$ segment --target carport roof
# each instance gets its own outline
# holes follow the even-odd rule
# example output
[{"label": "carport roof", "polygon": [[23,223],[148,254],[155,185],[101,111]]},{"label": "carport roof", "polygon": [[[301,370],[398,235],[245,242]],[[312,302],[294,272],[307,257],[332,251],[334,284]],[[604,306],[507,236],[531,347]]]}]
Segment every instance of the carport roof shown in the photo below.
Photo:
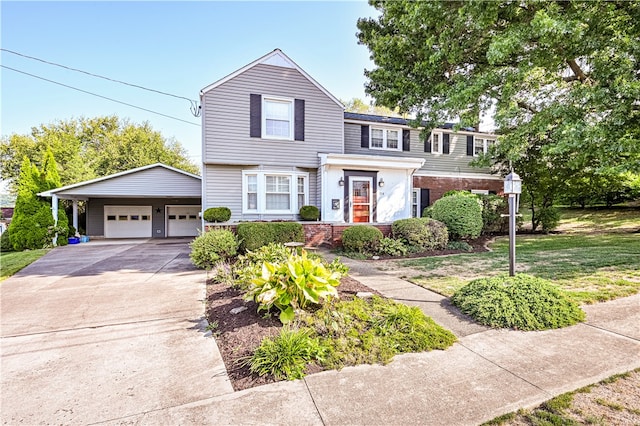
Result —
[{"label": "carport roof", "polygon": [[37,195],[44,197],[51,197],[55,195],[64,199],[81,199],[101,197],[107,198],[118,197],[150,197],[161,198],[168,197],[197,198],[201,197],[201,177],[161,163],[149,165],[78,183],[46,191]]}]

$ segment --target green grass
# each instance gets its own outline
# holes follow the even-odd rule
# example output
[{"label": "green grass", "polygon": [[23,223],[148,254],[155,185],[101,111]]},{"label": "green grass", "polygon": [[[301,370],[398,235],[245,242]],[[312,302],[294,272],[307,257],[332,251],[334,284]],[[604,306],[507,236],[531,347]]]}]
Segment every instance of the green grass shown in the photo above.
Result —
[{"label": "green grass", "polygon": [[4,252],[0,253],[0,281],[1,281],[13,275],[25,267],[41,257],[49,251],[48,249],[41,249],[37,250],[29,250],[21,252]]},{"label": "green grass", "polygon": [[[631,233],[611,233],[607,234],[521,235],[517,235],[516,250],[517,270],[552,281],[571,293],[574,299],[582,303],[593,303],[631,295],[640,291],[640,235]],[[490,247],[492,252],[466,254],[441,257],[431,257],[400,261],[401,266],[407,266],[420,271],[420,275],[411,278],[412,282],[431,289],[448,297],[474,278],[497,275],[508,271],[508,237],[499,237]]]},{"label": "green grass", "polygon": [[622,403],[595,397],[589,397],[581,402],[580,407],[574,406],[574,400],[577,394],[590,394],[595,390],[603,387],[615,395],[616,381],[630,379],[632,375],[640,373],[640,368],[631,372],[613,376],[598,383],[581,388],[574,391],[562,394],[549,400],[532,410],[520,410],[516,413],[507,413],[482,424],[482,426],[497,426],[514,424],[549,425],[571,425],[594,424],[608,424],[602,417],[591,414],[588,404],[606,407],[612,411],[625,412],[638,416],[638,410],[632,407],[633,402]]},{"label": "green grass", "polygon": [[569,232],[603,232],[620,231],[640,229],[640,207],[591,208],[582,209],[581,208],[559,208],[561,215],[561,220],[558,229]]}]

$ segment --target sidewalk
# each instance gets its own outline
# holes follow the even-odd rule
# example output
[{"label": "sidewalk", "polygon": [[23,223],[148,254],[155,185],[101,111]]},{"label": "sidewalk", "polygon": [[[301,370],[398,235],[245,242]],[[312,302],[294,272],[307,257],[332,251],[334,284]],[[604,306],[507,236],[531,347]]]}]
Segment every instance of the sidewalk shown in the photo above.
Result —
[{"label": "sidewalk", "polygon": [[588,317],[585,323],[559,330],[528,332],[489,329],[471,322],[452,308],[443,297],[398,278],[391,273],[378,271],[372,263],[343,259],[351,268],[350,276],[387,296],[420,308],[437,322],[455,333],[460,340],[447,350],[397,356],[388,366],[366,365],[319,373],[298,381],[277,383],[215,397],[185,405],[167,408],[110,421],[104,424],[198,424],[223,425],[250,424],[343,425],[476,425],[517,409],[533,407],[559,394],[597,382],[612,375],[640,368],[640,295],[584,307]]}]

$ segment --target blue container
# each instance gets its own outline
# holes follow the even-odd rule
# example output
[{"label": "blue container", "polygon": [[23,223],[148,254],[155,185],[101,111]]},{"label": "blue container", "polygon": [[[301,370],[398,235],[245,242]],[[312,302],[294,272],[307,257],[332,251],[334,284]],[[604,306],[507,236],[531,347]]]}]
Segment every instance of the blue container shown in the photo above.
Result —
[{"label": "blue container", "polygon": [[80,238],[80,242],[83,243],[89,242],[89,237],[87,236],[81,236]]},{"label": "blue container", "polygon": [[71,244],[78,244],[80,243],[80,239],[76,237],[69,237],[68,239],[68,243]]}]

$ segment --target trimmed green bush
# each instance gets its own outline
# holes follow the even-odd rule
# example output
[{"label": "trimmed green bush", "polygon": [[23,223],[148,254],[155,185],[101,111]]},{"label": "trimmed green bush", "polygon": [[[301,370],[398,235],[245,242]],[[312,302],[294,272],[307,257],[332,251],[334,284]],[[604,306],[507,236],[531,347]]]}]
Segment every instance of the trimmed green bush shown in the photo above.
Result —
[{"label": "trimmed green bush", "polygon": [[445,248],[448,241],[448,233],[445,225],[441,222],[428,218],[410,218],[395,221],[392,225],[392,234],[394,238],[400,240],[408,247],[409,251],[416,252],[440,249]]},{"label": "trimmed green bush", "polygon": [[209,269],[213,268],[216,263],[229,259],[237,254],[238,243],[236,237],[232,232],[227,230],[218,229],[208,231],[202,234],[193,240],[190,245],[191,249],[190,257],[193,264],[198,267]]},{"label": "trimmed green bush", "polygon": [[576,324],[585,319],[585,314],[576,302],[569,299],[567,295],[547,280],[524,274],[518,274],[513,277],[503,275],[495,277],[474,280],[453,294],[451,299],[452,303],[460,308],[462,312],[469,315],[482,324],[494,327],[512,328],[522,330],[538,330],[559,328]]},{"label": "trimmed green bush", "polygon": [[431,218],[431,216],[432,206],[428,206],[424,208],[421,214],[421,217],[426,218]]},{"label": "trimmed green bush", "polygon": [[304,231],[302,224],[294,222],[248,222],[238,224],[236,232],[241,243],[240,247],[243,252],[250,250],[255,250],[270,243],[305,242]]},{"label": "trimmed green bush", "polygon": [[450,236],[454,239],[476,238],[480,235],[483,226],[482,209],[477,197],[471,197],[463,195],[454,195],[438,199],[434,204],[432,210],[432,218],[442,222],[446,225]]},{"label": "trimmed green bush", "polygon": [[458,195],[470,197],[478,197],[474,194],[467,190],[449,190],[442,195],[442,198],[452,196]]},{"label": "trimmed green bush", "polygon": [[357,225],[345,229],[342,234],[342,243],[343,247],[346,251],[350,251],[368,254],[378,253],[380,241],[383,237],[382,232],[376,227],[369,225]]},{"label": "trimmed green bush", "polygon": [[446,249],[450,250],[454,250],[467,252],[471,252],[473,251],[473,247],[471,245],[464,241],[452,241],[447,244]]},{"label": "trimmed green bush", "polygon": [[301,207],[299,213],[302,220],[307,221],[317,221],[320,217],[320,213],[319,209],[315,206],[310,205],[306,205]]},{"label": "trimmed green bush", "polygon": [[2,234],[0,238],[0,251],[3,252],[8,252],[13,251],[13,247],[11,243],[10,238],[9,230],[7,228]]},{"label": "trimmed green bush", "polygon": [[226,222],[230,219],[231,215],[231,210],[226,207],[213,207],[205,210],[203,214],[204,221],[217,223],[218,222]]}]

